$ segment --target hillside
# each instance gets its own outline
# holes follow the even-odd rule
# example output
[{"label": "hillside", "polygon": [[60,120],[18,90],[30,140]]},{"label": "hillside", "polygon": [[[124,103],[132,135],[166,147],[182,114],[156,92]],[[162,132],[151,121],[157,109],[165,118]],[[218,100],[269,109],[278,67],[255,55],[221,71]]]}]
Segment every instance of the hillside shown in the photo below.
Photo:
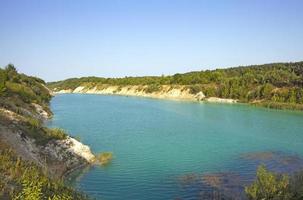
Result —
[{"label": "hillside", "polygon": [[[203,100],[212,97],[227,99],[233,99],[241,102],[264,106],[272,108],[287,109],[296,109],[303,110],[303,62],[296,62],[294,63],[278,63],[240,67],[192,72],[181,74],[177,74],[170,76],[156,76],[136,77],[114,78],[85,77],[81,78],[74,78],[56,82],[51,82],[46,85],[55,92],[62,92],[114,94],[144,96],[149,96],[151,97],[160,96],[156,93],[164,93],[163,97],[174,95],[164,95],[177,88],[177,94],[184,95],[190,99]],[[135,90],[134,92],[127,93],[127,90]],[[124,93],[120,91],[126,90]],[[197,93],[199,97],[196,98]]]},{"label": "hillside", "polygon": [[63,176],[73,170],[86,165],[93,161],[94,157],[88,147],[67,135],[64,130],[57,128],[50,129],[44,126],[44,121],[52,116],[49,106],[49,102],[51,98],[50,92],[46,87],[44,81],[38,78],[19,74],[13,65],[9,65],[4,69],[0,69],[0,199],[29,199],[33,200],[44,199],[86,199],[86,196],[64,185],[62,181]]}]

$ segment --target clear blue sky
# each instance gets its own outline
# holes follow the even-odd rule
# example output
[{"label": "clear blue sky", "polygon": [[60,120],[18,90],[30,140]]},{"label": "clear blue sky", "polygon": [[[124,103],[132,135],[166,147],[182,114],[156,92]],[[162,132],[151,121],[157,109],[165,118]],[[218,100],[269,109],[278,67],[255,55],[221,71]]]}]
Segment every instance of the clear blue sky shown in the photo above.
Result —
[{"label": "clear blue sky", "polygon": [[303,0],[297,0],[162,0],[107,0],[35,0],[0,0],[0,67],[12,62],[23,73],[38,76],[48,81],[91,75],[107,77],[172,74],[179,72],[227,67],[233,66],[285,61],[303,61]]}]

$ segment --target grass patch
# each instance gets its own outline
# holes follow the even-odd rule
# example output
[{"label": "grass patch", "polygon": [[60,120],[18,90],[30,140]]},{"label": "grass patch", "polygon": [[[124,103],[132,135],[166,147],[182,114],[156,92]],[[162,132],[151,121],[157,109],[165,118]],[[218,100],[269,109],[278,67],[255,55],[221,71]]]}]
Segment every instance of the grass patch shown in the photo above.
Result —
[{"label": "grass patch", "polygon": [[251,103],[252,105],[264,107],[272,109],[276,109],[289,110],[299,110],[303,111],[303,104],[288,103],[274,102],[268,102],[267,101],[263,102]]},{"label": "grass patch", "polygon": [[28,162],[23,160],[15,154],[15,152],[10,149],[4,144],[3,145],[0,140],[0,199],[28,200],[42,200],[46,199],[51,200],[64,199],[85,200],[89,198],[87,196],[77,191],[70,187],[64,185],[63,180],[54,180],[47,177],[40,168],[33,163]]},{"label": "grass patch", "polygon": [[60,128],[50,128],[52,129],[48,129],[48,135],[51,139],[62,140],[67,138],[67,134],[66,131]]}]

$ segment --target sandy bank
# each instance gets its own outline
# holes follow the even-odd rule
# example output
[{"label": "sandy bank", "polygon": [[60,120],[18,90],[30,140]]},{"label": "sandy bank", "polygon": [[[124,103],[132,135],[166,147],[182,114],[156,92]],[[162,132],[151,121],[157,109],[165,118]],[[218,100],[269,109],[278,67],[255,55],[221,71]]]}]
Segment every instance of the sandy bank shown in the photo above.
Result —
[{"label": "sandy bank", "polygon": [[71,93],[92,94],[115,95],[131,96],[146,97],[161,99],[181,100],[190,101],[204,101],[216,103],[236,103],[238,100],[230,99],[226,99],[215,97],[206,97],[202,91],[196,94],[192,94],[189,88],[185,86],[175,85],[164,85],[160,87],[157,91],[148,92],[148,86],[140,86],[136,85],[124,86],[119,86],[104,85],[100,86],[91,88],[83,86],[78,87],[73,90],[69,89],[65,90],[58,90],[54,89],[54,93],[56,94]]}]

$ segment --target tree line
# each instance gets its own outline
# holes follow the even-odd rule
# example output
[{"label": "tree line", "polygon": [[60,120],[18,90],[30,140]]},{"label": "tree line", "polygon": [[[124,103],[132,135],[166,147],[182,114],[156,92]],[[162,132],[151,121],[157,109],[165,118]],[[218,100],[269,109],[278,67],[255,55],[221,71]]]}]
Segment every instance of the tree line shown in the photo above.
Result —
[{"label": "tree line", "polygon": [[197,93],[201,91],[208,97],[232,98],[240,100],[240,102],[269,103],[272,105],[280,106],[283,104],[303,104],[303,62],[296,62],[292,63],[276,63],[260,65],[244,66],[222,69],[199,71],[180,74],[178,73],[171,76],[153,76],[135,77],[113,78],[90,77],[74,78],[62,81],[47,83],[50,88],[59,90],[64,89],[74,89],[82,84],[90,87],[94,87],[100,85],[117,85],[121,86],[132,85],[149,85],[155,91],[160,90],[162,85],[184,85],[188,87],[193,94]]}]

